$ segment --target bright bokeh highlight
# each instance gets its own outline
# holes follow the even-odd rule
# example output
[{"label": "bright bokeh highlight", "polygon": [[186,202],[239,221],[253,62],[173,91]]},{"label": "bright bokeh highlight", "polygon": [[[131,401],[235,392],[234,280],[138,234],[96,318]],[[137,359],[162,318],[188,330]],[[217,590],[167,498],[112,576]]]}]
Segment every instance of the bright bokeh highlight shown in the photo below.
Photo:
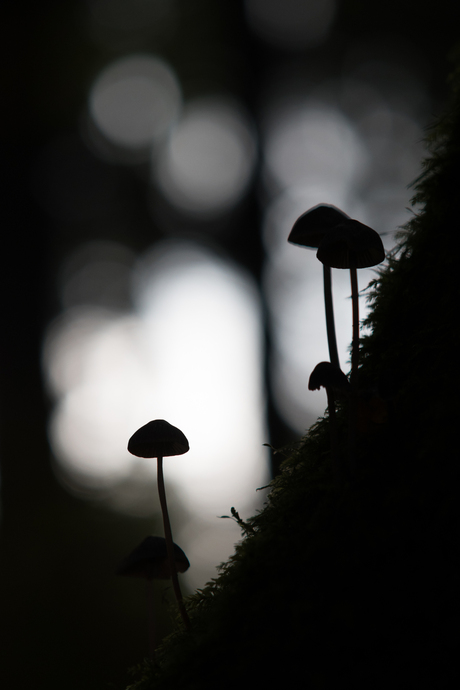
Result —
[{"label": "bright bokeh highlight", "polygon": [[335,189],[344,188],[348,190],[365,174],[368,162],[367,153],[352,123],[337,109],[315,100],[304,99],[274,106],[266,121],[265,158],[267,172],[280,189],[306,188],[320,185]]},{"label": "bright bokeh highlight", "polygon": [[256,145],[254,134],[248,120],[236,102],[218,97],[195,99],[186,105],[181,120],[174,129],[160,156],[153,159],[153,179],[171,204],[186,213],[204,217],[220,215],[236,204],[246,192],[255,165]]},{"label": "bright bokeh highlight", "polygon": [[[263,498],[256,490],[268,482],[267,450],[262,446],[267,439],[263,416],[264,403],[262,373],[262,333],[257,292],[248,276],[201,247],[182,243],[164,243],[142,258],[134,271],[134,312],[124,313],[85,304],[68,310],[50,326],[44,346],[44,368],[55,407],[50,419],[49,434],[59,477],[76,491],[100,491],[115,508],[134,514],[145,514],[145,485],[151,485],[151,511],[158,510],[155,482],[156,468],[155,460],[140,460],[127,453],[127,442],[135,430],[152,419],[163,418],[183,430],[191,445],[186,455],[165,460],[165,480],[182,512],[188,514],[187,525],[176,536],[192,562],[195,548],[199,565],[190,575],[195,586],[202,585],[217,564],[229,556],[240,533],[232,521],[220,520],[216,517],[228,513],[234,504],[243,515],[252,514]],[[131,476],[142,483],[137,493]],[[215,553],[208,546],[214,542],[220,546]]]},{"label": "bright bokeh highlight", "polygon": [[121,148],[148,154],[152,145],[163,138],[177,117],[181,104],[181,93],[179,83],[173,70],[167,62],[157,56],[138,54],[122,58],[108,65],[99,75],[92,86],[89,94],[88,109],[91,120],[101,135],[112,144]]}]

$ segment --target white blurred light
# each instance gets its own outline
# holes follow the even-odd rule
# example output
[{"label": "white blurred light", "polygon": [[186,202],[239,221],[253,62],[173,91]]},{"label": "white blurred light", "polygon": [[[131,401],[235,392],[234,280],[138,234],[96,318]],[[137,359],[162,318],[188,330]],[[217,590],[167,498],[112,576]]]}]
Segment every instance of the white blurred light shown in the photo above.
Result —
[{"label": "white blurred light", "polygon": [[172,68],[162,59],[148,55],[131,55],[114,62],[104,69],[93,84],[89,96],[89,113],[94,123],[103,135],[113,144],[130,149],[149,149],[152,144],[164,136],[177,116],[181,103],[181,96],[179,84]]},{"label": "white blurred light", "polygon": [[149,356],[156,369],[156,385],[162,396],[156,406],[186,433],[189,428],[191,452],[172,461],[170,471],[179,483],[189,482],[187,496],[215,506],[222,505],[225,496],[240,494],[242,488],[254,484],[254,477],[260,473],[263,439],[261,381],[262,342],[256,293],[249,279],[224,262],[217,262],[204,252],[187,245],[169,248],[157,250],[144,262],[139,274],[139,311],[144,323],[143,341],[149,349]]},{"label": "white blurred light", "polygon": [[266,132],[265,161],[269,173],[282,189],[291,187],[304,188],[310,185],[349,189],[364,175],[368,162],[367,153],[352,124],[339,110],[318,102],[306,100],[301,102],[275,107],[267,120]]},{"label": "white blurred light", "polygon": [[220,214],[238,202],[247,189],[255,162],[256,148],[254,135],[246,118],[237,105],[230,101],[218,97],[198,99],[188,104],[179,123],[174,130],[159,160],[154,159],[154,178],[163,193],[170,203],[191,214],[205,216]]},{"label": "white blurred light", "polygon": [[273,45],[289,50],[299,50],[318,46],[326,37],[334,19],[336,8],[336,0],[246,0],[245,4],[248,22],[256,33],[262,38]]},{"label": "white blurred light", "polygon": [[127,473],[132,463],[125,450],[136,412],[138,396],[144,377],[137,356],[139,323],[135,317],[105,312],[87,306],[67,313],[50,328],[44,350],[44,363],[51,391],[57,398],[50,425],[50,439],[56,456],[70,476],[82,480],[85,485],[103,486],[119,479]]},{"label": "white blurred light", "polygon": [[[116,491],[121,481],[127,483],[129,491],[115,497],[111,504],[135,514],[136,482],[129,484],[133,471],[156,477],[156,461],[147,459],[142,465],[125,448],[135,430],[152,419],[165,418],[187,435],[191,449],[186,455],[165,460],[166,484],[191,517],[180,539],[190,559],[207,549],[204,535],[212,533],[214,541],[222,542],[218,556],[208,552],[208,566],[191,574],[194,586],[203,585],[212,568],[229,555],[240,532],[217,519],[235,505],[246,517],[260,505],[261,496],[255,490],[268,481],[267,453],[262,444],[267,440],[263,418],[262,339],[257,291],[249,278],[229,264],[194,246],[174,243],[159,247],[140,262],[135,278],[136,313],[125,315],[85,305],[68,311],[49,328],[44,348],[43,363],[50,391],[56,401],[49,428],[50,441],[61,472],[68,485],[84,489],[90,487]],[[145,492],[139,500],[145,512]],[[152,493],[152,508],[157,497]]]},{"label": "white blurred light", "polygon": [[191,587],[201,586],[215,574],[215,566],[229,557],[241,532],[232,520],[219,520],[234,504],[243,516],[252,515],[264,497],[256,489],[267,484],[268,476],[262,373],[262,332],[257,290],[247,275],[205,250],[189,244],[164,243],[142,259],[134,275],[136,311],[128,315],[85,304],[68,310],[49,327],[43,350],[43,367],[55,405],[48,430],[60,478],[75,491],[102,490],[106,501],[116,509],[142,516],[158,508],[156,486],[156,461],[135,459],[126,449],[128,439],[139,427],[153,419],[166,419],[187,434],[191,450],[182,456],[165,459],[166,490],[174,505],[187,515],[187,525],[177,525],[174,536],[194,564],[186,578]]}]

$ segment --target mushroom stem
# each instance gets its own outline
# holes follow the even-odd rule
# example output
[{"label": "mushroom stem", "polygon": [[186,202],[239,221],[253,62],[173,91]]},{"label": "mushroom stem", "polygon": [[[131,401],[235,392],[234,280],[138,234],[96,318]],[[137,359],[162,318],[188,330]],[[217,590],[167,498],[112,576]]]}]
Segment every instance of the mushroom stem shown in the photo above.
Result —
[{"label": "mushroom stem", "polygon": [[187,630],[190,630],[190,622],[184,605],[179,583],[176,566],[174,558],[174,549],[171,529],[167,507],[166,496],[163,472],[163,457],[157,457],[157,469],[158,489],[161,508],[162,512],[168,559],[173,587],[179,610],[185,626]]},{"label": "mushroom stem", "polygon": [[358,380],[359,354],[359,297],[356,267],[350,267],[350,275],[352,299],[352,343],[351,372],[350,379],[351,389],[349,415],[349,470],[352,477],[354,476],[356,469],[356,430],[357,424]]},{"label": "mushroom stem", "polygon": [[330,267],[323,264],[324,299],[325,301],[326,326],[327,330],[328,346],[331,363],[340,368],[337,346],[335,328],[332,295],[332,288],[331,271]]},{"label": "mushroom stem", "polygon": [[359,351],[359,298],[357,276],[357,271],[356,267],[351,267],[350,270],[351,292],[352,302],[352,346],[351,369],[351,375],[350,382],[353,388],[357,389],[358,381]]}]

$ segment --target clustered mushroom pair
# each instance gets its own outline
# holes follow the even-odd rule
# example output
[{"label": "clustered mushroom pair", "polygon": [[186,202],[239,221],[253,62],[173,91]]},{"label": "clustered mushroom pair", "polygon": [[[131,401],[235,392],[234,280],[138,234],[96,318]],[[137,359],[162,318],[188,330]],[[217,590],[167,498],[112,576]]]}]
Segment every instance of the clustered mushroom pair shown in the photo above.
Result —
[{"label": "clustered mushroom pair", "polygon": [[157,458],[157,482],[165,537],[149,536],[123,560],[117,571],[118,575],[144,578],[147,582],[147,595],[149,626],[149,638],[150,656],[155,656],[156,638],[152,593],[152,584],[154,579],[171,579],[180,614],[186,629],[190,630],[190,622],[183,601],[178,578],[178,572],[183,573],[189,568],[190,564],[184,552],[173,540],[167,505],[163,469],[163,457],[182,455],[189,450],[189,443],[182,431],[163,420],[153,420],[136,431],[128,442],[128,451],[139,458]]},{"label": "clustered mushroom pair", "polygon": [[[331,455],[336,476],[340,480],[341,471],[338,453],[335,414],[335,394],[341,394],[350,398],[349,449],[349,472],[353,474],[355,461],[354,454],[358,385],[359,351],[359,298],[357,276],[357,269],[374,266],[382,262],[386,258],[380,235],[369,227],[356,220],[350,218],[334,206],[321,204],[302,214],[295,222],[288,239],[290,243],[316,249],[318,259],[323,265],[324,294],[328,345],[330,362],[322,362],[315,367],[309,379],[309,390],[318,390],[323,386],[327,392],[331,442]],[[340,368],[335,332],[332,291],[331,268],[350,269],[352,305],[352,348],[350,382]]]}]

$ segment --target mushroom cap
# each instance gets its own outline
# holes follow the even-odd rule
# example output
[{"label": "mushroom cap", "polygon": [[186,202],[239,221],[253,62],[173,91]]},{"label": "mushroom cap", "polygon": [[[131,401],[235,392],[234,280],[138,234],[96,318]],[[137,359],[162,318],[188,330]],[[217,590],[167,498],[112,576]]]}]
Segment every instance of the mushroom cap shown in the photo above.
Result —
[{"label": "mushroom cap", "polygon": [[373,266],[382,262],[385,257],[385,253],[382,241],[379,234],[371,228],[354,219],[346,219],[326,233],[318,248],[317,257],[321,262],[327,266],[335,268],[363,268]]},{"label": "mushroom cap", "polygon": [[341,211],[332,205],[320,204],[302,214],[296,221],[293,226],[288,238],[288,242],[295,244],[312,248],[318,248],[321,242],[327,233],[349,217]]},{"label": "mushroom cap", "polygon": [[[169,579],[171,575],[167,554],[166,540],[162,537],[152,536],[148,536],[122,561],[116,572],[118,576],[139,577],[147,579]],[[174,543],[174,559],[177,571],[183,573],[191,566],[184,552],[178,545]]]},{"label": "mushroom cap", "polygon": [[172,456],[184,454],[189,450],[189,443],[182,431],[163,420],[153,420],[136,431],[129,440],[128,445],[128,451],[136,456],[146,458]]},{"label": "mushroom cap", "polygon": [[316,365],[310,376],[308,386],[309,390],[319,390],[321,386],[327,388],[331,388],[337,391],[345,392],[348,394],[350,386],[348,379],[344,373],[336,366],[330,362],[325,361]]}]

